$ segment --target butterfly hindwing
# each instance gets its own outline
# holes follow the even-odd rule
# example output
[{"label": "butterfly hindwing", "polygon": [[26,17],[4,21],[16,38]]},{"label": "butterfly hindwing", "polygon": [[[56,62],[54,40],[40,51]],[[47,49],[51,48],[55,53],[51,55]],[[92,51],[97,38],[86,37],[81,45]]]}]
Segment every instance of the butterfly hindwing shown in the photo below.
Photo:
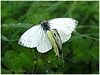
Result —
[{"label": "butterfly hindwing", "polygon": [[52,47],[50,43],[50,41],[45,30],[42,29],[42,33],[41,42],[40,40],[38,47],[37,45],[37,50],[42,53],[44,53],[50,50]]}]

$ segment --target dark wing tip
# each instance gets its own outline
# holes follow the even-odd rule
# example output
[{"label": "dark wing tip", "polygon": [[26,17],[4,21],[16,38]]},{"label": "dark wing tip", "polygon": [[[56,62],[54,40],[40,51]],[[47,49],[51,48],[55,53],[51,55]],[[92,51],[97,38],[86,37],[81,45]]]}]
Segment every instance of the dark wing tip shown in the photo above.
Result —
[{"label": "dark wing tip", "polygon": [[77,20],[72,18],[73,22],[74,21],[76,27],[78,25],[78,21]]},{"label": "dark wing tip", "polygon": [[19,40],[18,43],[20,45],[22,45],[22,41]]}]

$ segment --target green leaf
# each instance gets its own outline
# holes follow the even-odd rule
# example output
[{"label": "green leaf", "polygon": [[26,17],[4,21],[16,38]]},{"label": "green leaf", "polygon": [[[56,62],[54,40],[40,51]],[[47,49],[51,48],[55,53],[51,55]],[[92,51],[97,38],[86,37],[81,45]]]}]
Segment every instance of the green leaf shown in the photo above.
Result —
[{"label": "green leaf", "polygon": [[38,67],[38,69],[36,73],[41,74],[54,74],[54,73],[49,67],[45,66],[40,66],[42,67]]},{"label": "green leaf", "polygon": [[23,73],[23,72],[22,65],[21,67],[19,63],[16,63],[19,61],[14,61],[15,58],[19,56],[18,55],[16,52],[12,51],[8,51],[6,52],[4,57],[2,57],[2,61],[5,66],[11,71],[12,71],[16,73]]},{"label": "green leaf", "polygon": [[2,61],[3,63],[9,70],[14,72],[18,74],[19,73],[23,73],[25,70],[27,73],[31,73],[34,67],[34,62],[29,59],[28,56],[23,53],[19,54],[14,51],[8,51],[6,52],[4,57],[2,57]]},{"label": "green leaf", "polygon": [[9,41],[8,38],[3,35],[1,35],[1,39],[5,41]]},{"label": "green leaf", "polygon": [[12,72],[11,71],[6,69],[1,66],[1,74],[12,74]]},{"label": "green leaf", "polygon": [[99,71],[95,71],[93,72],[91,73],[93,74],[99,74]]}]

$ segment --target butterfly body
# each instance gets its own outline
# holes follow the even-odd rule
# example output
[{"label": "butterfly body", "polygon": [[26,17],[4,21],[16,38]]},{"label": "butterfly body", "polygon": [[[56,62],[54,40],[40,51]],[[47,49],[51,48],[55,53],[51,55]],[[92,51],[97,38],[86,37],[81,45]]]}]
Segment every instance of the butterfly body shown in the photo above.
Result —
[{"label": "butterfly body", "polygon": [[54,49],[54,51],[56,54],[56,56],[61,56],[62,52],[62,46],[61,39],[56,29],[51,29],[53,30],[47,30],[47,34],[49,38],[50,42],[50,43]]}]

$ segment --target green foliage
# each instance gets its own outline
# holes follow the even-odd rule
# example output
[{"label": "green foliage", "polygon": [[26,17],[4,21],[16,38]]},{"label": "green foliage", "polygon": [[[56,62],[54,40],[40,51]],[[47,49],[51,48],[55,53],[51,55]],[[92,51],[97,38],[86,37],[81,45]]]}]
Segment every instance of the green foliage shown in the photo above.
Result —
[{"label": "green foliage", "polygon": [[[1,52],[1,73],[4,74],[33,74],[31,73],[37,74],[35,73],[42,74],[98,74],[99,72],[99,2],[97,1],[44,1],[2,1],[1,4],[1,45],[2,43]],[[45,19],[46,20],[52,19],[58,17],[69,17],[77,19],[79,22],[79,23],[76,29],[76,32],[73,32],[72,36],[70,40],[63,44],[63,57],[64,58],[55,56],[53,49],[46,53],[40,54],[35,48],[33,49],[28,48],[18,45],[18,40],[20,37],[26,30],[35,25],[41,23],[41,21]]]}]

